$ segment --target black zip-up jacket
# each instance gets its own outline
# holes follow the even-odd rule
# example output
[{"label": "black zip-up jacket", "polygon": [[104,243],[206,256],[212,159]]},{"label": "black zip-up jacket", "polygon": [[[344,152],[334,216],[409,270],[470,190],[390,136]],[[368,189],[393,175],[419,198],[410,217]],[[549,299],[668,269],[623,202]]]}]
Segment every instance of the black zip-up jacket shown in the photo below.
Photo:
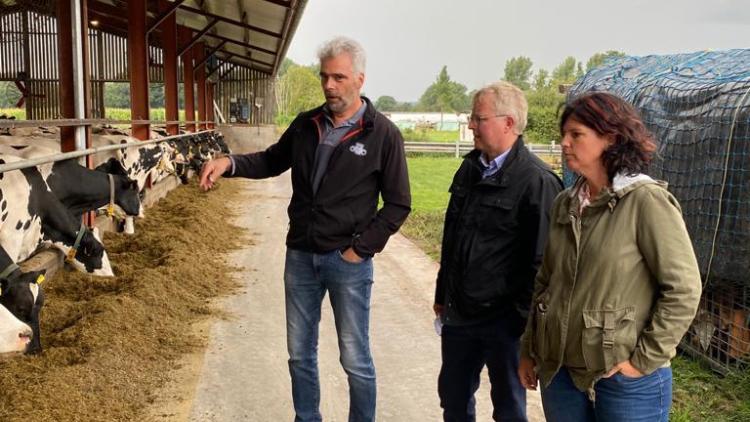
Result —
[{"label": "black zip-up jacket", "polygon": [[500,170],[492,176],[482,180],[482,166],[479,161],[480,152],[475,150],[466,155],[462,164],[455,174],[450,190],[451,196],[445,219],[440,267],[436,284],[435,303],[444,306],[444,323],[454,325],[462,325],[480,321],[498,315],[513,312],[510,316],[518,318],[520,335],[529,309],[535,276],[540,265],[549,225],[549,211],[556,196],[563,188],[560,178],[543,162],[524,146],[523,139],[519,136]]},{"label": "black zip-up jacket", "polygon": [[[293,192],[288,211],[290,223],[286,244],[290,248],[319,253],[323,253],[352,246],[357,254],[363,257],[372,256],[383,249],[389,237],[397,231],[410,212],[411,197],[402,136],[396,126],[376,109],[367,98],[361,97],[368,105],[362,118],[342,139],[331,155],[326,172],[315,195],[313,191],[312,182],[315,152],[320,140],[324,116],[322,106],[297,116],[277,143],[261,152],[233,156],[235,166],[233,176],[258,179],[276,176],[291,168]],[[383,206],[377,211],[378,196],[382,194]]]}]

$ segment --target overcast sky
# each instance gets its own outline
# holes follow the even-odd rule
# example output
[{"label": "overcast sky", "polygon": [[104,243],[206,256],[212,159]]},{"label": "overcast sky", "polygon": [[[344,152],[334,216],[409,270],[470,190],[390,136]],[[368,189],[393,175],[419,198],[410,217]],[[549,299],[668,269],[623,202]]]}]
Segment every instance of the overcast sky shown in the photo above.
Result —
[{"label": "overcast sky", "polygon": [[447,64],[450,77],[472,90],[502,77],[505,61],[523,54],[533,61],[534,69],[543,68],[551,72],[567,55],[585,63],[595,53],[613,49],[637,56],[750,47],[750,0],[424,0],[309,0],[287,56],[298,63],[309,64],[317,61],[315,51],[323,41],[337,35],[346,35],[362,43],[367,52],[365,93],[374,100],[383,95],[390,95],[401,101],[415,101],[435,79],[441,67]]}]

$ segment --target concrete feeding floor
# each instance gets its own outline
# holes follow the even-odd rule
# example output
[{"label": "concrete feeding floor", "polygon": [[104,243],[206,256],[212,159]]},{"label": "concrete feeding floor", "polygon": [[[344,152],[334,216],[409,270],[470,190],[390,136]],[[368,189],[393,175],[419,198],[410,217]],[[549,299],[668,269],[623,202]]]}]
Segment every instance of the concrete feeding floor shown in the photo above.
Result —
[{"label": "concrete feeding floor", "polygon": [[[273,179],[243,182],[250,197],[238,207],[243,209],[237,223],[250,231],[254,244],[233,254],[232,262],[242,269],[240,292],[223,300],[220,307],[231,316],[213,324],[189,414],[189,421],[291,421],[294,417],[287,360],[284,307],[283,272],[287,223],[286,209],[291,195],[289,173]],[[370,337],[377,372],[378,396],[377,421],[437,421],[442,419],[436,387],[440,364],[440,341],[433,328],[432,306],[437,265],[409,240],[398,234],[391,238],[385,250],[375,258],[375,282],[373,288]],[[325,297],[320,332],[319,357],[321,392],[321,411],[325,421],[346,421],[348,412],[348,390],[346,376],[338,361],[339,355],[330,303]],[[489,385],[485,372],[477,398],[477,421],[491,421]],[[535,392],[528,395],[529,421],[544,421],[539,394]]]}]

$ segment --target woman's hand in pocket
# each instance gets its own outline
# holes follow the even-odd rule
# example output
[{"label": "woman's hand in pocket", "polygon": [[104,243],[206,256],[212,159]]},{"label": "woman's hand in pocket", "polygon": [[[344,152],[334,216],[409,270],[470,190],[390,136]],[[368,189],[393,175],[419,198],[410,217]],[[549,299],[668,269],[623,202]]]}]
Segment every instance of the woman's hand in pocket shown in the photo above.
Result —
[{"label": "woman's hand in pocket", "polygon": [[615,374],[619,372],[623,375],[630,378],[639,378],[645,375],[633,366],[630,360],[626,360],[619,363],[612,368],[603,378],[608,378]]}]

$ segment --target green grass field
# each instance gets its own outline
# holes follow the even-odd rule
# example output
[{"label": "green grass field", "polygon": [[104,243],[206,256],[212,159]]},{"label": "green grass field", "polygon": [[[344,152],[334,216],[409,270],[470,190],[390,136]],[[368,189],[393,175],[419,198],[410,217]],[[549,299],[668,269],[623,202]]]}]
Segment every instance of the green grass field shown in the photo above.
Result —
[{"label": "green grass field", "polygon": [[[672,360],[674,378],[673,393],[674,400],[670,420],[674,422],[742,422],[750,421],[750,372],[742,372],[725,377],[717,375],[700,362],[691,358],[679,356]],[[444,214],[449,198],[448,190],[454,173],[462,160],[450,157],[418,156],[407,157],[412,195],[413,211],[402,228],[401,232],[416,242],[432,259],[439,260]]]},{"label": "green grass field", "polygon": [[459,131],[443,131],[419,129],[402,129],[401,132],[405,141],[426,142],[439,142],[452,143],[459,139]]},{"label": "green grass field", "polygon": [[448,191],[454,174],[461,162],[460,158],[433,156],[409,156],[407,159],[409,170],[413,210],[403,227],[402,232],[413,240],[431,257],[435,260],[439,260],[440,246],[442,238],[442,227],[445,209],[449,199]]},{"label": "green grass field", "polygon": [[[129,108],[106,108],[106,119],[119,120],[130,120],[131,112]],[[25,119],[26,117],[25,109],[17,108],[0,108],[0,115],[4,114],[9,117],[13,116],[17,119]],[[165,108],[152,108],[150,110],[151,120],[159,120],[166,121]],[[179,110],[179,120],[184,121],[185,119],[185,110]]]}]

